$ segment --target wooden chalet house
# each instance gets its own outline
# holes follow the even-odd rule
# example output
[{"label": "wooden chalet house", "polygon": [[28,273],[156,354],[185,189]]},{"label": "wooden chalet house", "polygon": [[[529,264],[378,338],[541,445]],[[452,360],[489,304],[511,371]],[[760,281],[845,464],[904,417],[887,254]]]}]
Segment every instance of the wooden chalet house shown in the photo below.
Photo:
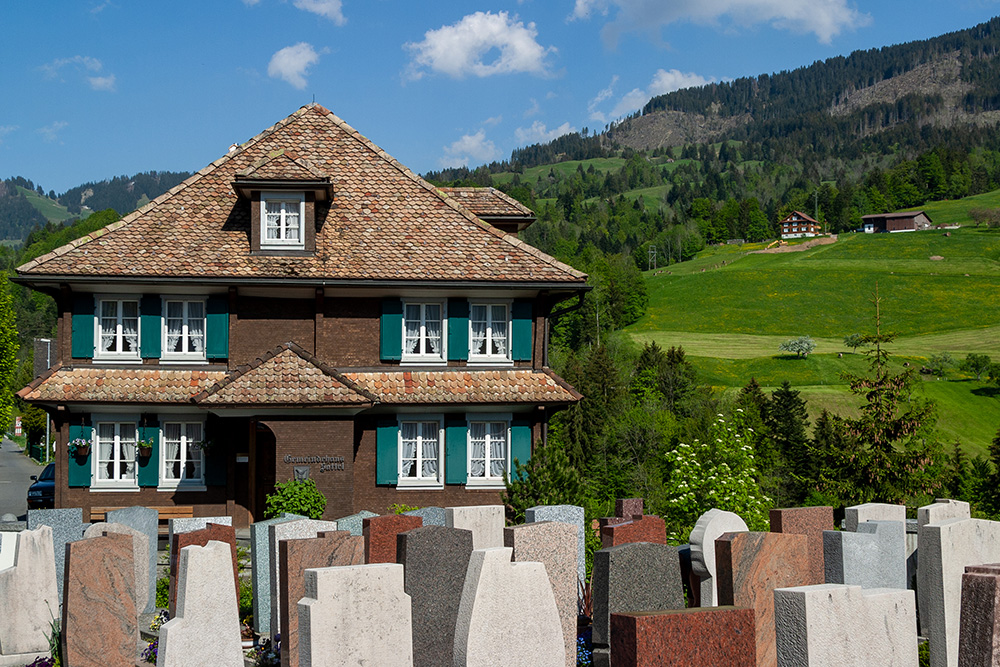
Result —
[{"label": "wooden chalet house", "polygon": [[16,281],[56,297],[59,315],[58,363],[19,392],[20,397],[49,411],[57,431],[56,506],[85,509],[134,506],[189,507],[195,516],[231,515],[237,527],[263,517],[264,499],[278,481],[310,477],[327,497],[327,519],[366,510],[384,513],[393,502],[417,506],[495,504],[514,458],[526,463],[536,442],[544,441],[549,415],[582,397],[546,367],[548,318],[559,303],[588,290],[585,275],[522,242],[513,234],[535,219],[531,211],[494,189],[435,189],[322,106],[312,103],[200,170],[185,182],[120,221],[17,268]]},{"label": "wooden chalet house", "polygon": [[812,238],[822,233],[821,228],[821,223],[807,215],[799,211],[794,211],[779,223],[781,230],[781,239],[785,240],[799,238]]}]

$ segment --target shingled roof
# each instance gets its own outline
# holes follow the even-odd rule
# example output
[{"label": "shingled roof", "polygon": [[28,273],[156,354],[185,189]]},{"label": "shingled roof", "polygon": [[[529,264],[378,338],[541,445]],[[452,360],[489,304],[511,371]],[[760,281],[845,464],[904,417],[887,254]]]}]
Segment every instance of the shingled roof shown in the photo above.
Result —
[{"label": "shingled roof", "polygon": [[580,400],[582,396],[550,370],[512,369],[489,369],[477,370],[464,368],[449,370],[344,371],[344,376],[376,396],[382,404],[438,404],[447,403],[470,404],[514,403],[547,404],[569,404]]},{"label": "shingled roof", "polygon": [[505,193],[492,187],[439,187],[440,191],[457,199],[459,203],[467,208],[475,215],[481,217],[521,217],[534,219],[535,215],[533,211]]},{"label": "shingled roof", "polygon": [[[54,276],[73,278],[191,278],[211,280],[295,279],[531,283],[583,285],[587,276],[478,219],[471,211],[424,181],[321,105],[309,104],[120,221],[67,244],[18,268],[24,278]],[[304,256],[250,255],[250,205],[233,191],[232,184],[237,174],[276,176],[278,169],[329,175],[334,197],[331,203],[317,204],[316,253]]]},{"label": "shingled roof", "polygon": [[88,365],[77,367],[55,367],[16,393],[23,401],[47,403],[188,403],[193,395],[224,379],[226,375],[225,371],[182,369],[170,370],[144,366],[108,368]]}]

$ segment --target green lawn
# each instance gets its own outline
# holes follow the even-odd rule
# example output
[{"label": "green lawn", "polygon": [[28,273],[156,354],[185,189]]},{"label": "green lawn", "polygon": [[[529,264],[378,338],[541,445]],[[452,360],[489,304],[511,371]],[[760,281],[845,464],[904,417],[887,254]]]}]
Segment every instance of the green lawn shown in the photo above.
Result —
[{"label": "green lawn", "polygon": [[974,224],[967,214],[970,209],[981,208],[1000,208],[1000,189],[990,192],[963,198],[958,200],[932,202],[908,210],[922,210],[926,212],[934,224],[943,224],[948,225],[959,224],[963,225]]},{"label": "green lawn", "polygon": [[66,208],[58,204],[47,197],[39,195],[37,191],[31,190],[18,186],[18,190],[28,199],[29,203],[51,222],[61,222],[75,216],[69,212]]}]

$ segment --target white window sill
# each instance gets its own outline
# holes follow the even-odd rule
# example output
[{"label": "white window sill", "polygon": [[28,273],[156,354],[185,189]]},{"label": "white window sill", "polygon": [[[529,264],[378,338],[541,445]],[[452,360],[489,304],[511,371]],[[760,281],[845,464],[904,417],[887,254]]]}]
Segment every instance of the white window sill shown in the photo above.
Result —
[{"label": "white window sill", "polygon": [[502,489],[506,487],[502,479],[485,479],[469,478],[465,486],[466,489]]},{"label": "white window sill", "polygon": [[292,250],[303,251],[305,250],[304,243],[299,242],[279,244],[274,242],[270,242],[266,244],[262,242],[260,248],[262,251],[277,251]]},{"label": "white window sill", "polygon": [[138,486],[113,486],[105,484],[100,484],[98,485],[93,485],[89,488],[91,492],[124,492],[126,493],[139,492],[140,490]]},{"label": "white window sill", "polygon": [[512,367],[514,363],[511,359],[499,357],[471,357],[471,355],[467,363],[468,366],[490,366],[494,367],[499,366],[508,366]]},{"label": "white window sill", "polygon": [[423,480],[419,481],[405,480],[400,479],[397,484],[397,490],[442,490],[444,487],[443,483],[437,480]]},{"label": "white window sill", "polygon": [[142,359],[138,357],[116,357],[96,356],[92,357],[94,362],[109,363],[134,364],[138,365],[142,363]]},{"label": "white window sill", "polygon": [[400,360],[400,365],[406,365],[441,366],[446,366],[448,361],[439,357],[404,357]]},{"label": "white window sill", "polygon": [[180,484],[172,486],[162,485],[157,487],[157,492],[203,492],[207,491],[207,487],[202,484]]},{"label": "white window sill", "polygon": [[176,356],[160,356],[160,363],[181,364],[204,364],[208,361],[205,356],[188,356],[184,357]]}]

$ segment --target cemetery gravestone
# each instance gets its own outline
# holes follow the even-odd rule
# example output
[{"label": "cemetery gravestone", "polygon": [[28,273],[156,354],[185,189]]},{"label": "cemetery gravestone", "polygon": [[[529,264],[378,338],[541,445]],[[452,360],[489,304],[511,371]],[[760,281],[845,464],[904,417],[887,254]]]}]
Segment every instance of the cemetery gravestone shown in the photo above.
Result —
[{"label": "cemetery gravestone", "polygon": [[905,542],[905,524],[895,521],[868,521],[859,525],[857,532],[824,531],[825,563],[825,583],[855,585],[865,588],[887,588],[906,589]]},{"label": "cemetery gravestone", "polygon": [[690,548],[691,566],[693,573],[700,578],[700,606],[709,607],[718,605],[717,561],[716,554],[716,539],[727,533],[747,532],[748,528],[745,522],[734,513],[714,508],[700,516],[690,534]]},{"label": "cemetery gravestone", "polygon": [[411,597],[412,611],[412,640],[415,667],[436,667],[453,664],[455,628],[464,584],[472,551],[473,538],[471,531],[434,525],[422,527],[397,535],[397,560],[404,566],[405,592]]},{"label": "cemetery gravestone", "polygon": [[363,536],[363,519],[379,516],[376,513],[365,510],[359,512],[336,520],[337,529],[350,532],[352,535]]},{"label": "cemetery gravestone", "polygon": [[377,665],[381,667],[410,667],[413,663],[410,598],[404,591],[403,566],[398,564],[373,564],[342,567],[308,569],[305,573],[305,595],[298,604],[299,622],[299,664],[303,667],[317,667],[329,665]]},{"label": "cemetery gravestone", "polygon": [[534,562],[511,562],[512,549],[501,547],[473,551],[464,585],[456,624],[453,663],[456,667],[492,667],[501,655],[506,664],[527,666],[552,667],[563,664],[566,659],[558,611],[544,565]]},{"label": "cemetery gravestone", "polygon": [[585,530],[585,517],[584,508],[571,505],[552,505],[548,506],[537,506],[525,510],[525,523],[532,523],[546,521],[552,521],[570,524],[577,528],[577,576],[580,583],[586,581]]},{"label": "cemetery gravestone", "polygon": [[880,503],[866,503],[845,508],[844,529],[851,532],[856,532],[860,524],[866,521],[897,521],[903,523],[906,519],[906,506]]},{"label": "cemetery gravestone", "polygon": [[777,588],[815,584],[808,549],[808,538],[804,535],[754,532],[741,533],[727,533],[716,540],[719,600],[720,605],[729,605],[754,609],[757,652],[757,664],[761,667],[776,667],[774,604],[773,590]]},{"label": "cemetery gravestone", "polygon": [[59,598],[62,599],[65,568],[65,545],[70,542],[82,539],[83,533],[86,526],[82,522],[82,508],[70,508],[66,509],[50,509],[28,510],[27,521],[28,530],[36,529],[44,525],[51,527]]},{"label": "cemetery gravestone", "polygon": [[503,546],[504,509],[502,505],[486,505],[482,506],[446,507],[446,527],[470,530],[473,534],[473,546],[475,550]]},{"label": "cemetery gravestone", "polygon": [[442,507],[424,507],[402,513],[408,516],[417,516],[422,518],[423,521],[422,526],[445,526],[445,511]]},{"label": "cemetery gravestone", "polygon": [[684,608],[684,602],[678,553],[675,547],[649,543],[629,543],[595,552],[592,580],[593,628],[592,635],[595,654],[601,649],[608,652],[611,642],[611,614]]},{"label": "cemetery gravestone", "polygon": [[7,521],[0,518],[0,532],[19,532],[27,529],[27,521],[17,521],[14,515],[4,515],[12,517],[13,520]]},{"label": "cemetery gravestone", "polygon": [[126,525],[113,523],[94,523],[84,533],[84,539],[98,537],[110,533],[127,535],[132,542],[135,583],[134,587],[135,599],[135,606],[138,613],[144,613],[151,593],[148,587],[148,537]]},{"label": "cemetery gravestone", "polygon": [[831,667],[876,665],[890,667],[912,667],[918,664],[915,599],[913,590],[900,589],[863,589],[857,586],[823,584],[774,590],[775,624],[778,664],[782,666],[805,665],[812,667]]},{"label": "cemetery gravestone", "polygon": [[160,628],[157,667],[188,667],[192,665],[210,665],[214,667],[243,667],[237,599],[233,596],[219,595],[219,582],[227,580],[231,567],[231,546],[223,542],[211,541],[205,546],[187,546],[181,550],[178,560],[177,594],[176,615]]},{"label": "cemetery gravestone", "polygon": [[[37,529],[20,532],[13,566],[0,572],[0,609],[5,610],[0,625],[0,655],[5,656],[33,653],[48,650],[48,636],[51,630],[50,621],[58,612],[60,601],[57,591],[57,583],[51,526],[43,526]],[[8,610],[18,610],[14,614]]]},{"label": "cemetery gravestone", "polygon": [[315,538],[281,540],[279,544],[280,598],[280,629],[282,649],[281,660],[282,667],[298,667],[298,602],[305,594],[305,569],[312,568],[357,565],[363,564],[364,554],[364,540],[345,531],[320,532]]},{"label": "cemetery gravestone", "polygon": [[363,520],[364,554],[366,563],[397,563],[397,534],[421,527],[423,519],[421,517],[398,515],[389,515],[367,518]]},{"label": "cemetery gravestone", "polygon": [[338,522],[304,518],[270,525],[268,529],[268,539],[270,583],[270,607],[268,611],[261,607],[261,613],[269,613],[272,637],[280,631],[280,593],[279,544],[281,540],[308,538],[315,537],[321,532],[332,532],[338,530]]},{"label": "cemetery gravestone", "polygon": [[103,535],[68,543],[66,550],[66,574],[60,639],[64,663],[69,667],[132,667],[136,661],[139,636],[135,586],[136,577],[133,538],[127,534],[107,532]]},{"label": "cemetery gravestone", "polygon": [[930,641],[931,667],[956,667],[958,663],[958,644],[962,578],[966,566],[1000,561],[1000,522],[972,519],[949,519],[938,523],[927,524],[921,530],[917,573],[919,594],[925,604],[926,615],[921,616],[921,628]]},{"label": "cemetery gravestone", "polygon": [[539,562],[543,564],[554,596],[561,623],[567,667],[576,666],[577,608],[576,527],[568,524],[552,522],[542,522],[504,528],[505,546],[512,548],[514,562]]},{"label": "cemetery gravestone", "polygon": [[636,516],[642,516],[644,513],[644,500],[641,498],[629,498],[625,499],[617,499],[615,506],[615,516],[629,520]]},{"label": "cemetery gravestone", "polygon": [[611,614],[612,653],[615,667],[660,667],[664,665],[702,665],[716,667],[757,667],[753,610],[730,607],[707,608]]},{"label": "cemetery gravestone", "polygon": [[950,519],[967,519],[971,518],[971,512],[969,503],[967,502],[948,499],[936,499],[933,504],[918,508],[917,519],[918,525],[918,529],[930,523],[938,523]]},{"label": "cemetery gravestone", "polygon": [[139,609],[140,613],[152,613],[155,609],[155,593],[157,566],[157,553],[159,534],[159,515],[157,510],[141,506],[134,506],[116,510],[109,510],[106,514],[106,521],[127,526],[145,535],[147,539],[146,569],[147,577],[146,589],[147,593],[145,606]]},{"label": "cemetery gravestone", "polygon": [[771,532],[788,534],[801,534],[807,536],[812,571],[814,580],[818,583],[825,582],[824,536],[823,532],[834,528],[833,508],[828,506],[813,507],[772,509],[769,515]]},{"label": "cemetery gravestone", "polygon": [[13,566],[14,564],[18,538],[18,532],[0,532],[0,571]]},{"label": "cemetery gravestone", "polygon": [[966,567],[962,582],[961,614],[959,644],[959,667],[991,667],[1000,664],[1000,564]]},{"label": "cemetery gravestone", "polygon": [[252,611],[255,631],[261,635],[270,636],[271,632],[270,622],[271,618],[271,584],[270,573],[271,559],[269,547],[269,526],[294,520],[307,518],[300,515],[286,513],[279,517],[255,522],[250,526],[251,536],[251,554],[252,568],[251,572],[253,595]]},{"label": "cemetery gravestone", "polygon": [[[209,524],[203,528],[180,533],[176,532],[172,535],[169,575],[170,587],[170,602],[169,611],[172,617],[175,613],[178,588],[179,555],[186,546],[205,546],[211,541],[224,542],[230,546],[231,554],[231,564],[234,598],[238,600],[239,588],[235,530],[231,525]],[[221,587],[222,579],[216,582],[220,587],[219,592],[221,597],[225,595],[225,588]]]},{"label": "cemetery gravestone", "polygon": [[666,544],[666,534],[665,521],[660,517],[653,515],[635,515],[631,521],[622,524],[605,526],[601,529],[602,547],[606,548],[632,542],[648,542],[658,544]]},{"label": "cemetery gravestone", "polygon": [[228,526],[232,526],[232,517],[227,516],[211,517],[179,518],[168,520],[168,539],[167,544],[173,544],[173,535],[204,529],[209,524]]}]

